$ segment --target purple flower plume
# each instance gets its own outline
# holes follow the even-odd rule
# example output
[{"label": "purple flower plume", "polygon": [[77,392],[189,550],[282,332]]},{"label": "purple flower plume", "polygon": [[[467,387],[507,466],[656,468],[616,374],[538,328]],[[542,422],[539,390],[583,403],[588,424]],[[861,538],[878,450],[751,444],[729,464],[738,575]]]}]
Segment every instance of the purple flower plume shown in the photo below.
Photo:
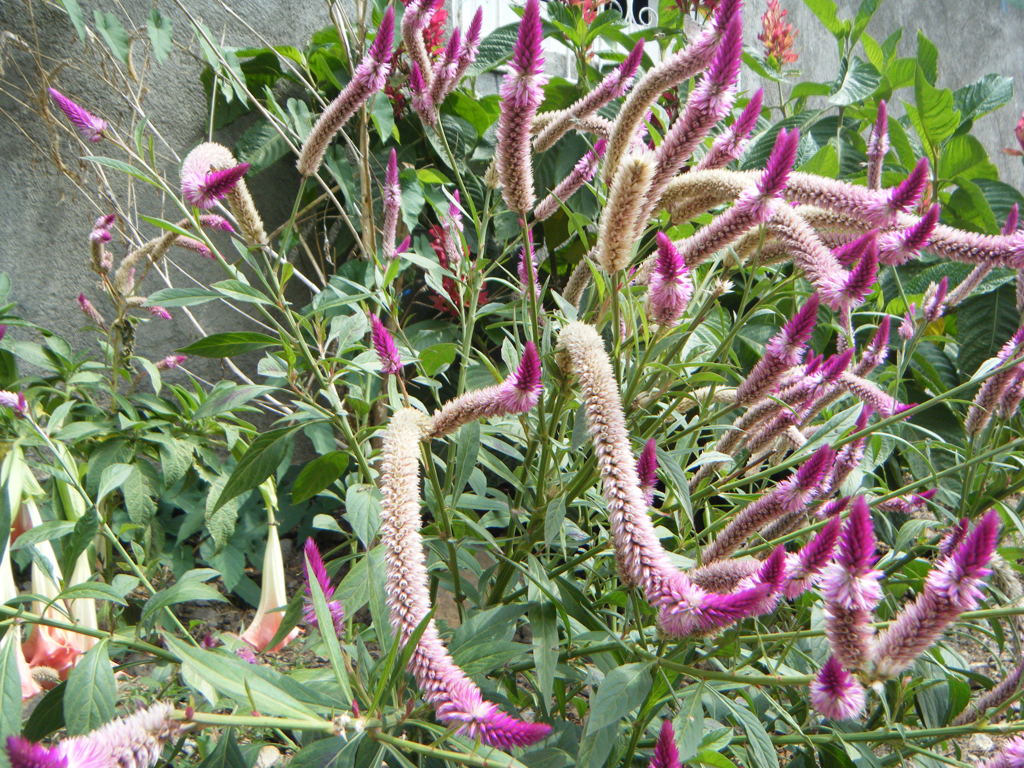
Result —
[{"label": "purple flower plume", "polygon": [[1007,217],[1000,234],[1007,235],[1013,234],[1018,228],[1019,216],[1019,205],[1015,201],[1012,205],[1008,213]]},{"label": "purple flower plume", "polygon": [[201,226],[208,229],[216,230],[228,233],[235,233],[235,228],[228,220],[221,216],[216,214],[202,214],[198,217]]},{"label": "purple flower plume", "polygon": [[815,326],[819,304],[818,294],[812,294],[801,308],[767,344],[765,353],[736,391],[736,403],[749,404],[759,399],[771,389],[790,368],[799,363]]},{"label": "purple flower plume", "polygon": [[557,211],[562,203],[567,200],[585,184],[592,180],[596,172],[599,161],[604,156],[607,145],[607,140],[602,138],[597,141],[592,149],[583,155],[570,172],[536,207],[534,211],[534,218],[539,221],[547,219]]},{"label": "purple flower plume", "polygon": [[657,473],[658,463],[656,451],[657,445],[655,438],[651,438],[646,443],[637,461],[637,473],[640,483],[640,488],[648,505],[652,504],[654,496],[654,491],[657,484]]},{"label": "purple flower plume", "polygon": [[861,359],[853,369],[853,373],[859,376],[865,376],[885,361],[888,351],[891,327],[891,316],[885,315],[880,322],[875,334],[865,347]]},{"label": "purple flower plume", "polygon": [[883,678],[891,677],[905,669],[922,653],[940,638],[943,632],[962,612],[976,608],[981,595],[980,588],[981,581],[990,571],[987,567],[996,547],[999,530],[999,516],[991,509],[951,554],[937,562],[927,576],[924,587],[915,601],[904,608],[885,632],[877,640],[874,655],[874,670],[876,675]]},{"label": "purple flower plume", "polygon": [[999,752],[984,764],[982,768],[1024,768],[1024,736],[1017,736],[1006,743]]},{"label": "purple flower plume", "polygon": [[190,153],[183,164],[181,176],[182,195],[187,202],[202,209],[209,209],[230,192],[250,168],[249,163],[242,163],[225,169],[211,170],[203,153]]},{"label": "purple flower plume", "polygon": [[340,634],[344,628],[345,613],[343,604],[338,600],[333,599],[335,588],[331,583],[323,559],[314,539],[307,538],[304,548],[306,562],[304,566],[305,591],[304,608],[304,619],[311,626],[318,626],[315,608],[312,601],[311,579],[315,579],[320,587],[326,602],[332,620],[334,631]]},{"label": "purple flower plume", "polygon": [[813,707],[823,716],[835,720],[854,719],[863,712],[866,701],[866,695],[862,686],[843,666],[837,657],[832,655],[810,685],[810,696]]},{"label": "purple flower plume", "polygon": [[497,398],[502,408],[511,413],[521,413],[531,410],[538,402],[542,386],[541,381],[542,369],[540,359],[536,347],[532,341],[527,341],[519,364],[513,375],[503,383],[501,392]]},{"label": "purple flower plume", "polygon": [[459,81],[469,67],[475,60],[480,46],[482,29],[483,8],[479,6],[467,29],[459,54],[459,58],[453,79],[455,83]]},{"label": "purple flower plume", "polygon": [[542,28],[538,0],[527,0],[509,68],[500,88],[501,104],[497,130],[497,145],[495,155],[495,165],[506,206],[523,215],[533,206],[534,186],[530,140],[533,119],[543,96],[541,87],[544,82],[542,49]]},{"label": "purple flower plume", "polygon": [[881,176],[883,161],[889,147],[888,134],[887,106],[885,100],[880,100],[876,120],[869,135],[866,154],[868,159],[867,180],[867,186],[871,189],[879,189],[881,182]]},{"label": "purple flower plume", "polygon": [[94,143],[100,141],[103,133],[107,127],[106,121],[92,114],[51,86],[48,90],[50,96],[58,107],[86,140]]},{"label": "purple flower plume", "polygon": [[796,160],[800,137],[798,129],[789,130],[783,129],[779,131],[763,172],[757,182],[757,188],[762,198],[769,198],[777,196],[785,187]]},{"label": "purple flower plume", "polygon": [[842,294],[850,306],[861,303],[870,292],[877,278],[879,262],[877,232],[872,230],[850,244],[850,248],[847,252],[847,258],[853,259],[855,253],[858,260],[856,265],[850,273],[842,290]]},{"label": "purple flower plume", "polygon": [[382,195],[383,211],[382,234],[382,252],[385,259],[392,259],[397,255],[395,244],[397,225],[401,204],[401,192],[396,150],[392,148],[389,155]]},{"label": "purple flower plume", "polygon": [[27,401],[23,392],[16,393],[5,390],[0,390],[0,407],[10,408],[16,415],[24,415],[27,411]]},{"label": "purple flower plume", "polygon": [[925,321],[929,323],[934,322],[942,316],[949,286],[949,280],[947,276],[943,276],[939,283],[930,285],[928,291],[925,295],[922,304],[922,313]]},{"label": "purple flower plume", "polygon": [[391,334],[377,315],[371,313],[370,317],[371,327],[371,341],[381,363],[381,373],[386,374],[400,374],[403,365],[395,342]]},{"label": "purple flower plume", "polygon": [[907,212],[917,203],[929,181],[929,164],[927,158],[922,158],[904,181],[892,190],[888,196],[888,207],[891,213]]},{"label": "purple flower plume", "polygon": [[715,140],[711,148],[697,166],[697,170],[704,170],[721,168],[742,154],[749,136],[753,130],[760,115],[763,102],[763,89],[758,89],[751,97],[748,103],[730,128]]},{"label": "purple flower plume", "polygon": [[[969,408],[964,423],[965,430],[972,435],[978,434],[990,421],[998,403],[1017,375],[1021,366],[1019,364],[988,376],[983,382]],[[1024,325],[1002,346],[995,358],[1001,366],[1015,359],[1019,362],[1024,350]]]},{"label": "purple flower plume", "polygon": [[879,259],[881,263],[888,265],[898,265],[919,256],[922,249],[928,245],[939,219],[941,208],[938,204],[933,204],[918,221],[905,229],[883,233],[879,238]]},{"label": "purple flower plume", "polygon": [[819,575],[831,559],[840,534],[841,522],[838,516],[832,516],[825,525],[803,548],[787,559],[786,582],[784,586],[784,596],[792,600],[815,584]]},{"label": "purple flower plume", "polygon": [[684,259],[668,236],[659,231],[656,236],[657,246],[657,254],[648,289],[648,312],[653,322],[665,327],[671,327],[677,324],[693,294],[693,284]]},{"label": "purple flower plume", "polygon": [[667,718],[663,721],[655,746],[654,752],[648,768],[681,768],[681,764],[678,750],[675,739],[675,734],[671,719]]}]

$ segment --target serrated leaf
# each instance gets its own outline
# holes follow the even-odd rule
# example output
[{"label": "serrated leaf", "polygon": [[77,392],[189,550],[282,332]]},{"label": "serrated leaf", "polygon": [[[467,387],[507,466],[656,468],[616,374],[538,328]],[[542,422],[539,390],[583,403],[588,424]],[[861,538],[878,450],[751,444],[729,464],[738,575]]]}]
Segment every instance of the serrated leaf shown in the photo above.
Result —
[{"label": "serrated leaf", "polygon": [[147,31],[152,47],[154,55],[158,63],[163,63],[168,57],[173,48],[172,41],[172,21],[161,14],[158,9],[153,8],[147,21]]},{"label": "serrated leaf", "polygon": [[519,23],[512,23],[498,28],[485,37],[481,42],[476,59],[467,71],[467,75],[474,77],[498,66],[510,57],[514,49],[518,35]]},{"label": "serrated leaf", "polygon": [[288,154],[290,150],[286,141],[280,134],[275,126],[266,120],[260,120],[248,128],[237,141],[235,145],[235,153],[240,162],[246,162],[250,164],[249,176],[253,175],[265,169]]},{"label": "serrated leaf", "polygon": [[103,500],[112,492],[120,488],[125,481],[134,471],[134,467],[128,464],[120,463],[116,463],[108,466],[103,470],[100,480],[97,496],[97,503]]},{"label": "serrated leaf", "polygon": [[205,527],[214,542],[216,551],[220,551],[230,540],[234,533],[238,514],[242,501],[242,497],[235,497],[219,507],[215,507],[216,500],[220,497],[227,482],[227,477],[223,475],[218,475],[211,484],[206,499],[204,519]]},{"label": "serrated leaf", "polygon": [[954,91],[954,105],[960,112],[962,122],[973,121],[1001,107],[1010,101],[1013,96],[1013,78],[991,73],[970,84],[962,87]]},{"label": "serrated leaf", "polygon": [[94,730],[114,717],[117,697],[117,687],[107,648],[108,640],[102,639],[82,657],[68,675],[68,684],[63,703],[65,724],[70,735],[80,735]]}]

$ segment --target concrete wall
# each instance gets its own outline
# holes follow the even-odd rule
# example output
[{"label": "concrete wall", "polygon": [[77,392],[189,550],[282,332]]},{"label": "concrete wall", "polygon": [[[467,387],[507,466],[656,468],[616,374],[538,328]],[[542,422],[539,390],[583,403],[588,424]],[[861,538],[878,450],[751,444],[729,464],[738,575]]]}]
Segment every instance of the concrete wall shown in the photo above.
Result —
[{"label": "concrete wall", "polygon": [[[128,125],[125,100],[103,81],[112,74],[96,70],[98,40],[82,44],[64,14],[40,0],[0,0],[0,62],[4,69],[0,101],[0,270],[12,275],[15,297],[26,317],[75,338],[83,322],[73,299],[83,290],[95,299],[102,295],[86,265],[90,222],[109,204],[101,202],[107,191],[82,189],[53,167],[53,151],[75,172],[81,147],[61,127],[42,121],[36,113],[43,102],[44,84],[37,78],[40,66],[52,83],[116,124]],[[868,30],[880,40],[899,25],[905,26],[904,53],[912,53],[917,28],[939,45],[940,85],[955,88],[990,72],[1014,76],[1024,70],[1024,10],[995,0],[886,0]],[[88,20],[98,8],[130,17],[129,29],[144,38],[145,19],[154,3],[174,22],[174,39],[192,50],[176,49],[169,60],[142,74],[142,104],[166,143],[157,146],[165,170],[175,169],[176,158],[205,137],[205,107],[198,75],[201,68],[187,22],[172,0],[79,0]],[[327,23],[326,3],[291,0],[226,0],[255,33],[248,31],[215,0],[183,0],[220,41],[236,45],[254,44],[257,33],[273,44],[302,44],[313,30]],[[796,27],[799,65],[810,79],[834,75],[837,58],[833,42],[817,20],[796,0],[783,0]],[[1003,155],[999,148],[1016,146],[1012,130],[1024,104],[1024,93],[1018,91],[1011,106],[979,122],[975,130],[1009,183],[1024,187],[1024,169],[1018,159]],[[140,333],[140,351],[156,358],[199,336],[181,309],[172,322],[151,322]],[[281,203],[265,194],[293,180],[286,169],[276,178],[264,173],[252,185],[270,224],[286,215]],[[197,308],[198,321],[213,329],[237,328],[240,319],[213,303]],[[143,213],[172,216],[164,201],[136,184],[134,202]],[[753,46],[765,0],[747,0],[747,41]],[[215,265],[181,257],[200,277],[219,278]],[[852,16],[858,2],[840,0],[840,16]],[[19,47],[19,38],[44,54],[38,61]],[[161,286],[155,280],[146,286],[153,290]],[[143,224],[145,236],[154,231]]]}]

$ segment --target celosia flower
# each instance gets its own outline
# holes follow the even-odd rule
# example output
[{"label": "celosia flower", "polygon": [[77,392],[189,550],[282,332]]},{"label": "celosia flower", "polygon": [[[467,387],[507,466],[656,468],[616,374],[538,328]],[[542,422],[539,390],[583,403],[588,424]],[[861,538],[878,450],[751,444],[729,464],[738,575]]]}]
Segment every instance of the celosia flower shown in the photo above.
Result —
[{"label": "celosia flower", "polygon": [[325,154],[332,139],[371,96],[382,89],[391,71],[391,61],[394,32],[394,9],[389,5],[385,11],[373,42],[356,68],[350,81],[327,107],[318,119],[302,147],[297,165],[300,174],[307,177],[315,174],[321,165]]},{"label": "celosia flower", "polygon": [[[1009,741],[1001,748],[999,752],[984,764],[982,768],[1024,768],[1024,736],[1017,736]],[[1020,132],[1024,134],[1024,129]]]},{"label": "celosia flower", "polygon": [[182,168],[182,194],[186,202],[203,209],[211,208],[233,188],[249,169],[249,163],[241,163],[229,168],[218,170],[209,170],[202,155],[194,151],[187,156]]},{"label": "celosia flower", "polygon": [[545,220],[558,210],[560,205],[567,200],[585,184],[592,180],[596,171],[600,158],[604,155],[608,141],[604,139],[599,139],[591,150],[585,153],[570,172],[534,209],[534,218],[538,221]]},{"label": "celosia flower", "polygon": [[1019,206],[1016,202],[1012,204],[1000,234],[1009,235],[1013,233],[1017,230],[1019,221]]},{"label": "celosia flower", "polygon": [[305,559],[304,568],[304,578],[306,583],[304,605],[304,618],[307,623],[314,627],[318,626],[316,612],[312,599],[311,580],[315,579],[322,592],[333,623],[334,631],[339,634],[343,633],[345,614],[344,607],[340,600],[332,599],[336,588],[331,583],[318,547],[312,538],[308,538],[304,546]]},{"label": "celosia flower", "polygon": [[867,143],[866,155],[868,159],[867,174],[867,185],[869,189],[879,189],[881,185],[881,175],[884,158],[889,149],[888,132],[887,105],[885,101],[880,99],[877,112],[876,120],[872,127]]},{"label": "celosia flower", "polygon": [[272,647],[268,647],[280,628],[285,614],[282,609],[288,604],[283,558],[276,523],[270,523],[268,530],[264,556],[260,598],[253,618],[247,629],[240,635],[241,639],[260,652],[277,652],[295,638],[300,632],[296,626]]},{"label": "celosia flower", "polygon": [[24,415],[27,411],[27,402],[23,392],[12,392],[4,390],[0,390],[0,407],[10,408],[16,415]]},{"label": "celosia flower", "polygon": [[[210,172],[238,169],[242,166],[227,147],[213,142],[205,142],[194,148],[185,159],[182,168],[182,186],[183,194],[187,199],[193,189],[199,197],[203,197],[201,188]],[[227,203],[239,226],[243,239],[250,245],[256,246],[267,243],[267,235],[262,221],[244,179],[240,175],[230,187],[220,189],[224,194]],[[165,247],[169,247],[171,241],[167,241]]]},{"label": "celosia flower", "polygon": [[696,170],[714,169],[723,167],[733,160],[741,156],[746,145],[747,139],[754,128],[761,111],[763,100],[763,89],[758,89],[752,96],[743,110],[729,129],[716,139],[711,148],[697,166]]},{"label": "celosia flower", "polygon": [[475,60],[478,52],[481,40],[483,8],[478,7],[464,37],[453,79],[454,83],[458,83],[469,67]]},{"label": "celosia flower", "polygon": [[911,515],[919,511],[925,507],[927,503],[936,493],[938,489],[931,489],[920,493],[915,493],[898,496],[882,501],[876,503],[875,507],[880,512],[896,512],[906,515]]},{"label": "celosia flower", "polygon": [[172,708],[170,704],[159,702],[131,715],[115,719],[84,735],[63,739],[52,747],[35,744],[19,736],[7,737],[6,750],[12,768],[135,768],[148,768],[158,762],[164,746],[181,732],[181,724],[171,718]]},{"label": "celosia flower", "polygon": [[453,661],[431,618],[429,579],[420,528],[419,443],[428,433],[426,415],[406,407],[393,416],[384,434],[379,479],[381,494],[381,538],[385,551],[386,579],[385,592],[391,622],[401,644],[406,644],[421,624],[426,624],[409,660],[409,666],[427,701],[434,706],[438,719],[489,745],[504,748],[531,744],[544,738],[550,731],[550,725],[520,721],[500,711],[494,704],[483,699],[480,690]]},{"label": "celosia flower", "polygon": [[[566,109],[560,110],[550,117],[549,121],[534,139],[534,150],[539,153],[549,148],[575,124],[581,119],[592,115],[605,104],[622,95],[627,91],[641,62],[645,41],[640,38],[620,66],[609,74],[593,89]],[[544,113],[543,117],[547,118],[552,113]]]},{"label": "celosia flower", "polygon": [[983,578],[990,572],[987,566],[996,548],[1000,523],[998,514],[992,509],[981,520],[951,555],[937,562],[927,576],[923,590],[912,604],[904,608],[885,632],[880,635],[874,649],[874,673],[881,678],[892,677],[907,667],[940,637],[943,632],[962,612],[976,608],[981,594],[979,587]]},{"label": "celosia flower", "polygon": [[929,207],[924,216],[918,221],[906,229],[883,233],[879,238],[879,261],[884,264],[891,265],[898,265],[919,256],[921,250],[929,244],[933,232],[937,224],[940,213],[940,206],[936,204]]},{"label": "celosia flower", "polygon": [[868,405],[883,418],[887,418],[912,408],[914,404],[904,404],[882,390],[872,382],[848,371],[839,376],[839,383],[841,387],[860,399],[864,403]]},{"label": "celosia flower", "polygon": [[528,341],[524,346],[522,357],[515,371],[499,384],[481,389],[468,392],[448,402],[433,415],[428,433],[432,437],[439,437],[452,433],[461,426],[477,419],[524,413],[536,406],[542,390],[541,376],[543,370],[535,344]]},{"label": "celosia flower", "polygon": [[173,369],[178,367],[187,360],[187,356],[183,355],[170,355],[157,362],[156,368],[160,370],[166,370]]},{"label": "celosia flower", "polygon": [[430,89],[427,81],[418,63],[414,62],[410,65],[409,86],[412,96],[412,107],[426,124],[433,125],[436,120],[436,112],[430,97]]},{"label": "celosia flower", "polygon": [[754,533],[783,515],[800,509],[818,492],[831,473],[831,466],[836,455],[829,445],[823,445],[806,460],[784,481],[740,510],[701,553],[701,563],[708,563],[726,557],[734,552]]},{"label": "celosia flower", "polygon": [[841,522],[838,516],[833,516],[819,532],[798,552],[787,557],[786,580],[783,590],[784,596],[792,600],[816,583],[819,575],[828,564],[840,535]]},{"label": "celosia flower", "polygon": [[646,443],[637,461],[637,472],[641,491],[648,506],[653,503],[654,493],[657,483],[657,473],[658,463],[656,450],[657,446],[655,439],[651,438]]},{"label": "celosia flower", "polygon": [[853,502],[850,514],[843,529],[834,561],[827,566],[822,576],[821,590],[825,603],[825,629],[833,654],[846,669],[859,669],[864,666],[869,657],[873,632],[871,625],[874,608],[881,598],[880,580],[882,573],[873,567],[875,562],[875,538],[869,509],[863,497],[858,496]]},{"label": "celosia flower", "polygon": [[178,236],[173,240],[173,244],[184,249],[197,253],[205,258],[214,259],[215,257],[213,253],[207,245],[200,241],[194,238],[182,236]]},{"label": "celosia flower", "polygon": [[891,323],[891,317],[887,314],[881,320],[875,334],[865,348],[860,361],[852,372],[859,376],[865,376],[884,362],[887,357]]},{"label": "celosia flower", "polygon": [[201,214],[198,218],[201,226],[205,228],[217,230],[232,234],[236,231],[231,223],[223,217],[217,214]]},{"label": "celosia flower", "polygon": [[810,696],[813,706],[822,716],[835,720],[841,720],[857,718],[862,714],[866,701],[866,695],[862,686],[842,665],[838,658],[832,655],[810,685]]},{"label": "celosia flower", "polygon": [[94,143],[100,141],[107,126],[107,122],[95,116],[67,97],[52,87],[47,90],[50,96],[58,107],[86,140]]},{"label": "celosia flower", "polygon": [[1015,136],[1017,139],[1018,143],[1021,147],[1022,151],[1024,151],[1024,114],[1023,112],[1015,127]]},{"label": "celosia flower", "polygon": [[166,308],[158,305],[148,306],[147,310],[156,318],[168,320],[172,319],[172,316]]},{"label": "celosia flower", "polygon": [[495,164],[505,202],[509,209],[523,215],[532,208],[534,200],[534,183],[530,144],[531,124],[543,97],[542,86],[547,81],[543,73],[542,30],[538,0],[527,0],[519,27],[519,32],[507,73],[502,83],[495,155]]},{"label": "celosia flower", "polygon": [[693,284],[685,261],[669,237],[662,232],[657,232],[657,254],[648,289],[647,310],[652,321],[664,327],[671,327],[676,325],[688,305],[693,293]]},{"label": "celosia flower", "polygon": [[[532,237],[528,236],[529,246],[520,249],[517,265],[517,275],[520,281],[520,290],[523,296],[527,296],[531,285],[535,297],[540,298],[542,291],[539,280],[537,255],[532,246]],[[529,251],[529,263],[527,259],[527,251]]]},{"label": "celosia flower", "polygon": [[849,255],[853,258],[857,259],[857,263],[851,272],[841,292],[845,301],[843,306],[847,307],[861,303],[870,292],[877,278],[879,261],[876,230],[872,230],[850,244]]},{"label": "celosia flower", "polygon": [[[830,489],[837,489],[843,482],[860,464],[863,458],[868,435],[864,435],[844,445],[837,454],[832,477],[829,483]],[[853,427],[853,433],[863,432],[866,428],[872,411],[871,405],[864,405]]]},{"label": "celosia flower", "polygon": [[947,295],[949,282],[948,277],[944,276],[938,284],[930,283],[922,299],[922,312],[925,322],[930,323],[937,321],[942,316],[945,302]]},{"label": "celosia flower", "polygon": [[[976,435],[989,423],[1000,398],[1012,382],[1017,373],[1017,366],[1011,366],[1005,370],[988,376],[981,385],[969,409],[963,426],[969,435]],[[1024,353],[1024,327],[1022,327],[1005,343],[995,357],[1000,366],[1017,359]]]},{"label": "celosia flower", "polygon": [[399,175],[396,150],[392,147],[389,157],[383,190],[382,252],[385,259],[393,259],[397,254],[395,245],[398,217],[401,205],[401,189],[399,183]]},{"label": "celosia flower", "polygon": [[371,341],[375,351],[381,363],[381,373],[386,374],[400,374],[403,365],[395,342],[391,334],[377,315],[371,313],[370,317],[371,329]]},{"label": "celosia flower", "polygon": [[[452,32],[443,54],[433,72],[429,97],[430,104],[436,108],[440,106],[456,84],[455,80],[461,48],[461,29],[455,28]],[[436,119],[436,114],[431,114],[427,124],[432,124]]]},{"label": "celosia flower", "polygon": [[767,344],[765,353],[741,384],[737,387],[736,402],[740,404],[751,404],[769,391],[780,379],[786,371],[800,362],[815,325],[819,302],[817,294],[812,294],[802,307]]},{"label": "celosia flower", "polygon": [[653,157],[648,153],[640,155],[630,155],[623,160],[615,177],[600,219],[595,260],[609,275],[627,267],[645,221],[642,214],[654,173]]},{"label": "celosia flower", "polygon": [[793,25],[785,20],[789,10],[781,9],[779,0],[768,0],[766,10],[761,18],[762,32],[758,34],[758,40],[764,44],[766,58],[774,59],[779,65],[794,63],[800,57],[792,50],[794,38]]},{"label": "celosia flower", "polygon": [[661,727],[649,768],[681,768],[680,758],[675,739],[675,733],[670,718],[665,718]]},{"label": "celosia flower", "polygon": [[429,91],[429,84],[425,79],[430,77],[431,69],[431,62],[424,36],[424,29],[433,19],[442,4],[441,0],[412,0],[406,5],[401,24],[401,35],[406,49],[412,61],[410,70],[414,67],[419,70],[422,80],[423,88]]},{"label": "celosia flower", "polygon": [[95,307],[87,298],[84,293],[80,293],[77,298],[79,306],[84,315],[93,323],[101,328],[107,328],[104,319]]}]

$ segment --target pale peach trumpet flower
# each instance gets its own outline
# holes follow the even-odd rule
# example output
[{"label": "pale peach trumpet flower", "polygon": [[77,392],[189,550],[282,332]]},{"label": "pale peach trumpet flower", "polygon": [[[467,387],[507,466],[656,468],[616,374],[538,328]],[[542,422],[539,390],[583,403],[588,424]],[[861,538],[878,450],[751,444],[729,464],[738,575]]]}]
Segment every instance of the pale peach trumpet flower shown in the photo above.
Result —
[{"label": "pale peach trumpet flower", "polygon": [[[6,650],[6,643],[17,643],[14,651],[20,682],[22,699],[28,699],[42,692],[42,688],[32,675],[28,661],[25,656],[21,641],[21,630],[19,625],[13,625],[7,632],[0,644],[0,655]],[[0,604],[5,604],[18,597],[18,592],[13,573],[10,557],[10,542],[9,540],[0,559]]]},{"label": "pale peach trumpet flower", "polygon": [[268,647],[281,626],[284,616],[283,608],[288,602],[283,559],[276,521],[271,520],[268,530],[267,539],[263,563],[260,599],[254,616],[248,628],[240,635],[241,639],[260,652],[277,652],[294,639],[300,632],[298,627],[294,628],[282,639],[272,647]]}]

